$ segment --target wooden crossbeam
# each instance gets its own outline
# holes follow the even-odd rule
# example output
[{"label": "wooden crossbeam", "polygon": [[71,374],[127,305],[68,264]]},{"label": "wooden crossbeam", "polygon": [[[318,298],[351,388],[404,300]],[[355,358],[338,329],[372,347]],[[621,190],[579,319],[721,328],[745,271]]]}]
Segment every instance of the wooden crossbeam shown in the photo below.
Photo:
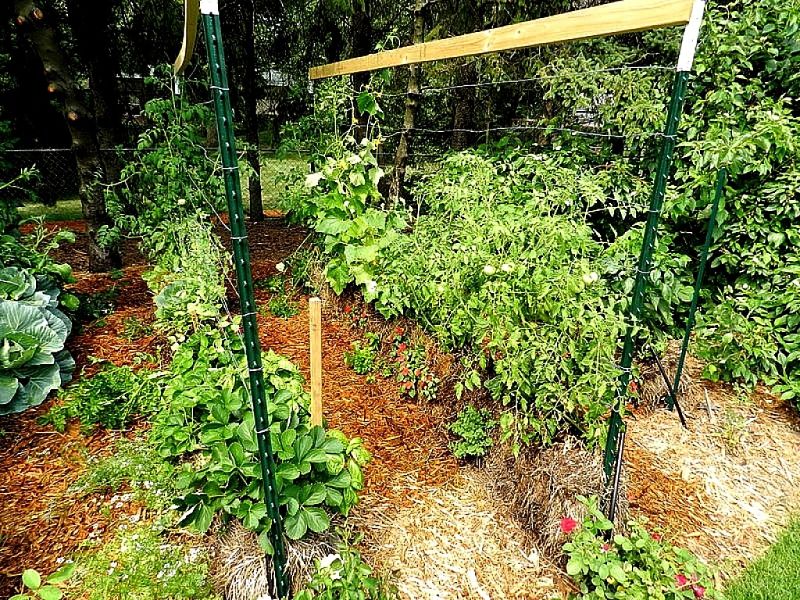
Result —
[{"label": "wooden crossbeam", "polygon": [[400,48],[311,68],[308,74],[312,80],[385,68],[544,45],[687,24],[689,20],[694,0],[622,0],[616,2],[507,26]]},{"label": "wooden crossbeam", "polygon": [[195,45],[199,18],[199,0],[184,0],[184,16],[183,39],[181,48],[178,56],[174,62],[173,67],[174,72],[177,76],[182,73],[190,61],[192,57]]}]

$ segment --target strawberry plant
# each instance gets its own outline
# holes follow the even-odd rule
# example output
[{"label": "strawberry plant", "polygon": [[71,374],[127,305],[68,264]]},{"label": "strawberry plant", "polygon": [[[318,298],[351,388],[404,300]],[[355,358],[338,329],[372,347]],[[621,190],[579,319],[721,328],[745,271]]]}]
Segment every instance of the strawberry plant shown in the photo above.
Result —
[{"label": "strawberry plant", "polygon": [[[176,351],[164,393],[166,408],[155,420],[151,436],[163,457],[189,458],[177,476],[177,484],[186,494],[175,502],[183,511],[182,523],[203,531],[208,529],[215,514],[239,519],[246,527],[259,533],[261,543],[269,550],[267,535],[270,523],[263,495],[254,420],[246,387],[242,383],[246,373],[245,365],[234,358],[230,347],[221,334],[206,330],[192,336]],[[294,364],[270,352],[264,356],[265,382],[267,389],[271,443],[276,456],[279,502],[284,514],[285,532],[291,539],[300,539],[307,531],[322,532],[330,526],[330,512],[346,515],[358,500],[357,493],[364,485],[361,468],[371,459],[359,438],[349,440],[339,432],[309,425],[309,397],[303,390],[302,378]]]}]

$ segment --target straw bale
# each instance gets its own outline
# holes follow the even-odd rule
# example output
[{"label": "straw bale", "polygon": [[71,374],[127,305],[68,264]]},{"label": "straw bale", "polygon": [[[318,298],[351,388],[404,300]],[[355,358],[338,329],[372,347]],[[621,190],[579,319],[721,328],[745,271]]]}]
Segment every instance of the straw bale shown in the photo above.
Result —
[{"label": "straw bale", "polygon": [[[224,530],[220,530],[215,540],[211,575],[215,588],[221,592],[227,600],[268,600],[274,587],[274,580],[271,566],[258,543],[257,535],[234,520]],[[286,540],[287,568],[295,592],[302,588],[311,577],[315,561],[335,552],[335,542],[333,534],[327,533],[308,537],[302,540]]]},{"label": "straw bale", "polygon": [[[578,496],[604,498],[605,488],[601,455],[587,451],[576,438],[569,438],[546,449],[525,449],[516,459],[507,448],[500,447],[494,451],[487,462],[495,493],[504,499],[526,531],[533,536],[541,550],[557,560],[561,555],[561,548],[567,540],[560,528],[560,520],[566,516],[580,521],[586,516],[586,508],[578,501]],[[628,509],[625,492],[624,469],[622,487],[616,522],[624,524],[627,519]]]}]

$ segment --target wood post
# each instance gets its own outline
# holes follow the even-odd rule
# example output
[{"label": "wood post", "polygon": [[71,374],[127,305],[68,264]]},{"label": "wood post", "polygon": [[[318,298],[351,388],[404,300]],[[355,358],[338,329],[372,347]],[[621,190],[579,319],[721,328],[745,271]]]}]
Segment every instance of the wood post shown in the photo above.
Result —
[{"label": "wood post", "polygon": [[310,347],[311,393],[311,426],[322,425],[323,406],[322,401],[322,337],[321,300],[315,297],[309,300]]}]

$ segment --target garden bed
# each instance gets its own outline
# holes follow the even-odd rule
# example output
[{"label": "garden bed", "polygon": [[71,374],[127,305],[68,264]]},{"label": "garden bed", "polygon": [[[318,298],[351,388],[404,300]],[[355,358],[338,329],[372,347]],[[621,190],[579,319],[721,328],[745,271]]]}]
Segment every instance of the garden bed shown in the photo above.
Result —
[{"label": "garden bed", "polygon": [[[405,598],[542,598],[567,592],[566,576],[543,555],[491,489],[482,468],[460,466],[449,451],[446,425],[456,412],[454,399],[441,397],[435,405],[401,399],[399,382],[378,375],[358,375],[345,364],[344,355],[362,335],[330,300],[323,310],[323,383],[326,420],[347,435],[361,437],[372,454],[360,506],[354,509],[354,522],[365,535],[363,553],[395,580]],[[659,410],[631,418],[626,456],[631,513],[649,518],[656,527],[708,560],[721,564],[725,577],[735,573],[772,541],[777,530],[800,505],[800,430],[796,417],[762,390],[745,399],[726,386],[696,381],[683,403],[690,429],[683,431],[675,414]],[[61,435],[36,421],[53,404],[52,399],[41,408],[0,422],[0,595],[13,593],[23,567],[48,571],[90,539],[103,538],[122,524],[148,518],[147,511],[123,494],[93,494],[78,498],[68,489],[85,469],[88,459],[108,452],[112,442],[128,433],[100,431],[84,438],[74,426]],[[153,301],[141,278],[143,262],[126,245],[130,266],[112,276],[85,273],[81,222],[61,224],[79,232],[78,243],[61,251],[60,259],[76,265],[76,291],[101,295],[115,288],[115,311],[86,326],[69,340],[80,371],[95,369],[91,356],[119,364],[133,364],[140,352],[157,353],[162,341],[151,329]],[[262,345],[294,361],[307,378],[309,369],[307,297],[296,296],[299,312],[285,320],[262,311],[259,318]],[[308,237],[304,229],[287,227],[275,218],[250,228],[255,279],[275,274],[275,264],[284,260]],[[271,292],[258,290],[257,302],[264,307]]]}]

